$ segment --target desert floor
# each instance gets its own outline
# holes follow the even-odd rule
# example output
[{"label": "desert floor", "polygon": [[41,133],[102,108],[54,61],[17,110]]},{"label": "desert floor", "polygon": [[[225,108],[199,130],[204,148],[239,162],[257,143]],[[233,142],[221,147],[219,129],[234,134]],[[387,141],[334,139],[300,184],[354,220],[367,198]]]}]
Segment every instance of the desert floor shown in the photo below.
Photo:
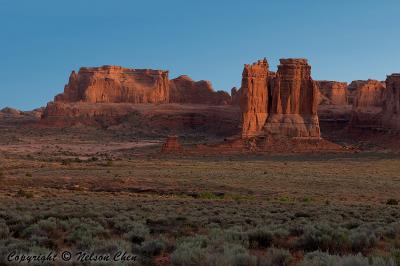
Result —
[{"label": "desert floor", "polygon": [[[366,265],[395,265],[400,262],[400,212],[397,202],[400,198],[400,155],[391,153],[293,154],[273,155],[269,154],[224,156],[176,156],[160,154],[161,140],[137,140],[128,135],[118,136],[94,129],[35,129],[2,127],[0,144],[0,264],[8,264],[7,255],[15,249],[20,253],[41,254],[52,251],[86,251],[98,254],[109,254],[122,250],[138,255],[135,262],[119,263],[123,265]],[[322,261],[332,261],[336,264],[317,264]]]}]

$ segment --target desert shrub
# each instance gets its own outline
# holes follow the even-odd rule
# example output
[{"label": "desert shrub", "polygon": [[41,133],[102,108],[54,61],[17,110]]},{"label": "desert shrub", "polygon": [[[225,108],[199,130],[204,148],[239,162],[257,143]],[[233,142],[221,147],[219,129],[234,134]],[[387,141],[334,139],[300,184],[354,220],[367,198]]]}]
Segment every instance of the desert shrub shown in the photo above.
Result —
[{"label": "desert shrub", "polygon": [[291,262],[293,258],[288,250],[283,249],[279,249],[273,247],[268,250],[266,256],[260,257],[258,259],[258,266],[287,266]]},{"label": "desert shrub", "polygon": [[8,238],[9,234],[10,236],[10,232],[9,228],[6,223],[2,222],[0,222],[0,239],[4,239]]},{"label": "desert shrub", "polygon": [[79,249],[86,250],[92,247],[95,237],[102,237],[106,238],[110,233],[100,224],[95,222],[88,219],[89,220],[82,220],[80,224],[73,228],[68,233],[66,237],[67,243],[74,245]]},{"label": "desert shrub", "polygon": [[355,230],[357,231],[352,230],[350,234],[350,238],[352,250],[355,252],[361,252],[367,249],[374,247],[377,243],[378,241],[375,235],[375,234],[370,231],[363,231]]},{"label": "desert shrub", "polygon": [[388,205],[398,205],[399,204],[398,200],[391,198],[392,199],[388,199],[386,203]]},{"label": "desert shrub", "polygon": [[58,228],[57,221],[55,218],[48,218],[50,219],[41,220],[34,224],[32,224],[22,231],[21,236],[26,238],[30,240],[31,242],[32,243],[49,248],[55,248],[56,244],[53,236],[55,232],[56,232]]},{"label": "desert shrub", "polygon": [[31,248],[31,244],[27,241],[13,238],[9,238],[5,239],[0,239],[0,265],[8,265],[7,256],[8,256],[10,252],[14,251],[17,253],[25,253],[25,254],[29,252]]},{"label": "desert shrub", "polygon": [[308,253],[301,264],[301,266],[394,266],[396,265],[393,259],[389,258],[375,257],[365,257],[360,254],[343,256],[331,255],[319,251],[315,251],[317,252]]},{"label": "desert shrub", "polygon": [[395,265],[400,265],[400,250],[398,249],[394,249],[392,250],[391,251],[391,256],[395,262],[397,264]]},{"label": "desert shrub", "polygon": [[214,237],[214,241],[219,239],[218,238],[222,236],[224,240],[219,240],[220,242],[224,242],[237,244],[244,247],[249,247],[249,240],[248,233],[243,231],[242,228],[237,227],[233,227],[231,228],[223,231],[219,230],[212,230],[210,234],[210,235]]},{"label": "desert shrub", "polygon": [[250,246],[254,248],[259,247],[264,248],[268,247],[272,244],[273,238],[273,234],[269,229],[265,228],[258,228],[253,230],[252,230],[248,233],[249,243],[250,241]]},{"label": "desert shrub", "polygon": [[128,242],[124,240],[120,239],[104,239],[94,238],[90,246],[90,251],[91,251],[97,254],[114,254],[119,251],[126,252],[128,253],[131,252],[131,244]]},{"label": "desert shrub", "polygon": [[213,248],[208,250],[207,255],[207,260],[206,265],[237,266],[257,266],[257,258],[249,254],[247,249],[239,245],[233,244],[226,244],[220,249]]},{"label": "desert shrub", "polygon": [[17,192],[17,196],[22,197],[29,198],[33,198],[34,194],[32,192],[21,189],[20,188]]},{"label": "desert shrub", "polygon": [[144,241],[146,240],[150,233],[149,228],[145,225],[141,223],[137,222],[130,222],[128,228],[127,233],[124,234],[125,239],[127,239],[133,243],[134,244],[140,244]]},{"label": "desert shrub", "polygon": [[307,226],[304,230],[304,232],[296,242],[296,247],[303,250],[308,251],[322,250],[323,251],[330,251],[335,253],[345,251],[349,249],[351,245],[348,234],[348,230],[341,228],[333,228],[326,224],[318,224],[311,226]]},{"label": "desert shrub", "polygon": [[204,237],[195,237],[186,240],[178,245],[177,249],[172,254],[171,259],[172,265],[179,266],[193,266],[202,265],[206,266],[210,265],[233,266],[257,266],[257,258],[249,254],[246,248],[239,245],[226,243],[222,246],[215,246]]},{"label": "desert shrub", "polygon": [[209,244],[209,239],[204,236],[194,236],[196,237],[191,237],[180,240],[177,249],[172,253],[171,257],[171,261],[172,265],[179,266],[190,266],[205,265],[206,257],[207,254],[204,252]]},{"label": "desert shrub", "polygon": [[3,170],[0,170],[0,181],[4,179],[5,178],[5,174],[4,174]]},{"label": "desert shrub", "polygon": [[24,175],[27,177],[32,177],[33,176],[31,172],[30,174],[29,172]]},{"label": "desert shrub", "polygon": [[143,242],[140,248],[140,253],[144,256],[151,257],[160,255],[167,247],[167,245],[164,241],[156,239],[154,240],[150,240]]},{"label": "desert shrub", "polygon": [[31,224],[34,219],[30,214],[26,213],[23,214],[19,213],[12,213],[8,218],[7,223],[9,227],[10,231],[11,231],[17,236],[21,234],[23,230],[24,230]]}]

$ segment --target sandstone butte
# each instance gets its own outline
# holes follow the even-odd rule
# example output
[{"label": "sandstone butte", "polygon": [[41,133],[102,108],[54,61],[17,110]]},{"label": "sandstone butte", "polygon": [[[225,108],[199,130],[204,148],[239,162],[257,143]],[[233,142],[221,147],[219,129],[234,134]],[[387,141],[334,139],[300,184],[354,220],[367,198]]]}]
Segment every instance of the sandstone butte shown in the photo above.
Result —
[{"label": "sandstone butte", "polygon": [[352,108],[350,126],[353,127],[380,127],[382,123],[381,119],[384,102],[385,93],[386,87],[384,83],[376,80],[368,80],[364,81],[356,81],[351,83],[350,88],[352,92]]},{"label": "sandstone butte", "polygon": [[264,60],[260,60],[250,65],[245,63],[242,74],[242,78],[240,100],[240,105],[242,113],[242,137],[252,137],[260,134],[267,118],[268,106],[268,82],[269,72],[268,68],[269,66],[267,61],[264,57]]},{"label": "sandstone butte", "polygon": [[400,75],[399,73],[393,74],[387,77],[386,82],[386,87],[384,99],[384,107],[382,112],[383,116],[382,121],[383,126],[389,129],[400,130]]},{"label": "sandstone butte", "polygon": [[242,131],[242,137],[246,138],[263,135],[267,136],[295,138],[313,138],[320,139],[320,134],[319,123],[317,114],[318,96],[318,87],[316,83],[311,77],[311,69],[306,59],[281,59],[277,74],[269,72],[268,67],[268,63],[266,58],[251,65],[245,65],[242,76],[241,99],[241,109],[243,114]]},{"label": "sandstone butte", "polygon": [[136,104],[143,103],[189,103],[221,105],[230,104],[231,98],[228,93],[221,91],[215,92],[212,87],[210,81],[194,81],[187,76],[181,76],[173,80],[169,80],[168,71],[145,69],[132,69],[115,66],[103,66],[90,68],[82,67],[77,74],[74,70],[71,74],[68,83],[65,87],[63,93],[56,96],[54,100],[56,102],[71,103],[76,102],[99,103],[132,103]]}]

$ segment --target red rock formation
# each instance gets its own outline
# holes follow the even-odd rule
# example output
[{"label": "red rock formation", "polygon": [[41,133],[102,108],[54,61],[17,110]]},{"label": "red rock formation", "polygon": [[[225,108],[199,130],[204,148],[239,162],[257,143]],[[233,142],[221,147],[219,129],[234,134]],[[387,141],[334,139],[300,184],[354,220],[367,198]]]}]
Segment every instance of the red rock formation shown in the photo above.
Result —
[{"label": "red rock formation", "polygon": [[383,118],[382,121],[383,126],[388,129],[400,130],[400,74],[393,74],[388,76],[386,80],[386,88],[384,96]]},{"label": "red rock formation", "polygon": [[231,90],[231,104],[237,106],[241,105],[240,104],[240,96],[241,92],[240,88],[239,90],[235,87],[234,86]]},{"label": "red rock formation", "polygon": [[272,94],[271,105],[268,118],[264,128],[266,135],[280,137],[295,137],[316,138],[320,138],[320,131],[317,113],[318,97],[318,87],[311,77],[311,68],[306,59],[281,59],[272,88]]},{"label": "red rock formation", "polygon": [[337,105],[346,105],[347,103],[347,97],[348,95],[347,90],[347,86],[348,86],[346,82],[328,81],[318,81],[319,90],[320,94],[320,98],[319,100],[320,104]]},{"label": "red rock formation", "polygon": [[179,153],[183,151],[182,147],[177,136],[169,136],[166,140],[162,147],[161,152],[164,153]]},{"label": "red rock formation", "polygon": [[242,113],[242,137],[246,138],[256,136],[261,132],[267,118],[268,102],[268,87],[269,73],[268,68],[269,66],[267,61],[264,57],[264,60],[260,60],[252,64],[253,65],[245,64],[242,76],[241,92],[240,105]]},{"label": "red rock formation", "polygon": [[356,84],[357,86],[353,92],[353,96],[352,115],[350,123],[351,127],[379,127],[381,123],[381,114],[383,106],[384,98],[385,85],[381,82],[376,80],[368,80],[366,81],[357,81]]},{"label": "red rock formation", "polygon": [[202,80],[200,81],[194,81],[189,77],[184,75],[177,78],[170,80],[169,84],[170,88],[170,102],[177,103],[185,103],[218,105],[230,104],[231,100],[231,96],[227,92],[223,91],[214,91],[210,82]]},{"label": "red rock formation", "polygon": [[69,79],[69,83],[65,87],[63,93],[55,97],[55,102],[75,102],[80,101],[94,103],[118,103],[122,102],[135,103],[164,103],[169,102],[169,94],[168,71],[144,69],[131,69],[114,66],[103,66],[92,68],[81,68],[77,74],[73,71]]}]

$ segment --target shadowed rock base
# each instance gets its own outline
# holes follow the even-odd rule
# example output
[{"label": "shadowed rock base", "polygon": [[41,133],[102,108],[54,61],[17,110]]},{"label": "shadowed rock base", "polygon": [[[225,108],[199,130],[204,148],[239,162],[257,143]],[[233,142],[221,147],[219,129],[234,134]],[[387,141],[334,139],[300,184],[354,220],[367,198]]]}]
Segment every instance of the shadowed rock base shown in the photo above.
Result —
[{"label": "shadowed rock base", "polygon": [[269,116],[268,121],[264,127],[264,131],[267,135],[272,136],[278,137],[283,135],[290,138],[294,137],[307,138],[313,138],[320,139],[320,131],[318,117],[317,115],[303,116],[296,114],[275,114]]}]

